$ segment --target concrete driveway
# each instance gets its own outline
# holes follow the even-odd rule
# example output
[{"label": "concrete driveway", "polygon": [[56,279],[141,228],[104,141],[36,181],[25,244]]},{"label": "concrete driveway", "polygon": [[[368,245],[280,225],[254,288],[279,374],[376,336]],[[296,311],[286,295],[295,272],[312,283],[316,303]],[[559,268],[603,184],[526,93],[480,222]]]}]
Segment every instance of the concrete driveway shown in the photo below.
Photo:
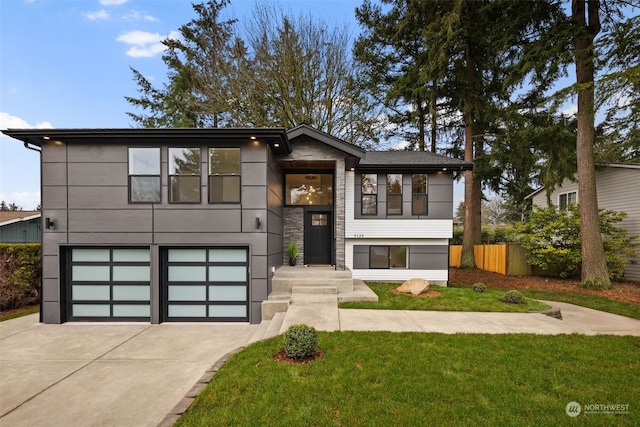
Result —
[{"label": "concrete driveway", "polygon": [[44,325],[38,323],[38,314],[0,323],[0,426],[157,426],[182,399],[215,362],[229,352],[247,344],[258,326],[238,323],[175,323],[156,325],[129,323]]}]

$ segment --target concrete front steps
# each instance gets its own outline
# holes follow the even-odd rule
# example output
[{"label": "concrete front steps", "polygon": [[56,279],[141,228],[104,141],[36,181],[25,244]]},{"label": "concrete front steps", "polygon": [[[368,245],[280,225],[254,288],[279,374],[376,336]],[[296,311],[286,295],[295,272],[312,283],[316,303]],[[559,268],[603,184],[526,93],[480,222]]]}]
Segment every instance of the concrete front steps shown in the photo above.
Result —
[{"label": "concrete front steps", "polygon": [[[357,301],[378,301],[377,295],[361,280],[352,278],[351,270],[336,270],[331,267],[297,267],[283,266],[277,269],[272,280],[272,290],[267,300],[262,302],[262,315],[263,323],[270,321],[280,324],[280,333],[284,332],[291,324],[304,323],[314,327],[316,323],[320,330],[332,330],[337,326],[338,318],[338,302]],[[281,322],[279,316],[286,312],[285,318]],[[271,329],[276,330],[275,324]]]}]

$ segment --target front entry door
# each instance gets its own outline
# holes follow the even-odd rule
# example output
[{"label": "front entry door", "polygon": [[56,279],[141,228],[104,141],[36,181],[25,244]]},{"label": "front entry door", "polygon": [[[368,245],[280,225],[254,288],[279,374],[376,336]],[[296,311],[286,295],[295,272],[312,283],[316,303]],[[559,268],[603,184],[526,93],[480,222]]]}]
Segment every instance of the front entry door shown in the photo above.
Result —
[{"label": "front entry door", "polygon": [[331,250],[332,244],[332,215],[330,211],[320,212],[307,211],[305,214],[304,247],[304,264],[332,264]]}]

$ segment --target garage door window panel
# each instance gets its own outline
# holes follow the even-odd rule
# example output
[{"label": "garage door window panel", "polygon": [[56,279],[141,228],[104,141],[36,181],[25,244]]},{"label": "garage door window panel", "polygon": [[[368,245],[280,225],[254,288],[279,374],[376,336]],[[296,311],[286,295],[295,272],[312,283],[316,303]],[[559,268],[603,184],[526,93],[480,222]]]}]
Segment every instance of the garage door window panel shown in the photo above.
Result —
[{"label": "garage door window panel", "polygon": [[225,320],[244,321],[248,320],[248,252],[246,248],[209,248],[205,249],[177,248],[167,250],[167,283],[166,312],[167,320]]},{"label": "garage door window panel", "polygon": [[69,250],[68,265],[68,292],[70,320],[110,319],[115,320],[150,320],[150,254],[148,248],[74,248]]}]

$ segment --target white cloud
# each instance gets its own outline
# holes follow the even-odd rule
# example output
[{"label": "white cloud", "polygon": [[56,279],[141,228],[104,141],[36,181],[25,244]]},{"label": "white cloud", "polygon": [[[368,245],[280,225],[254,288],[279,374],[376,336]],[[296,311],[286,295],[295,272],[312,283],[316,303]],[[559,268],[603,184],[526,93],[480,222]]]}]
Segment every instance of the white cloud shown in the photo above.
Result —
[{"label": "white cloud", "polygon": [[127,2],[129,0],[101,0],[98,2],[102,5],[107,6],[115,6],[123,4]]},{"label": "white cloud", "polygon": [[134,21],[138,21],[155,22],[159,20],[155,17],[144,12],[142,12],[135,10],[131,10],[130,12],[122,16],[123,20]]},{"label": "white cloud", "polygon": [[577,104],[573,104],[569,106],[568,106],[563,110],[561,112],[562,115],[569,117],[575,116],[577,113],[577,108],[578,110]]},{"label": "white cloud", "polygon": [[17,129],[34,128],[53,128],[53,125],[47,121],[39,122],[34,125],[29,124],[26,120],[9,114],[4,112],[0,112],[0,129],[6,129],[13,128]]},{"label": "white cloud", "polygon": [[22,192],[18,192],[0,193],[0,200],[6,201],[8,203],[14,203],[19,206],[26,210],[34,210],[41,203],[40,191],[35,191],[31,192],[26,191]]},{"label": "white cloud", "polygon": [[94,21],[104,20],[108,20],[110,18],[110,14],[106,10],[102,9],[99,10],[94,12],[85,12],[83,15],[88,19]]},{"label": "white cloud", "polygon": [[150,33],[136,30],[121,34],[116,40],[132,46],[127,50],[126,55],[132,57],[151,57],[161,53],[167,48],[160,42],[167,38],[177,38],[180,34],[174,30],[168,35],[161,35],[158,33]]}]

